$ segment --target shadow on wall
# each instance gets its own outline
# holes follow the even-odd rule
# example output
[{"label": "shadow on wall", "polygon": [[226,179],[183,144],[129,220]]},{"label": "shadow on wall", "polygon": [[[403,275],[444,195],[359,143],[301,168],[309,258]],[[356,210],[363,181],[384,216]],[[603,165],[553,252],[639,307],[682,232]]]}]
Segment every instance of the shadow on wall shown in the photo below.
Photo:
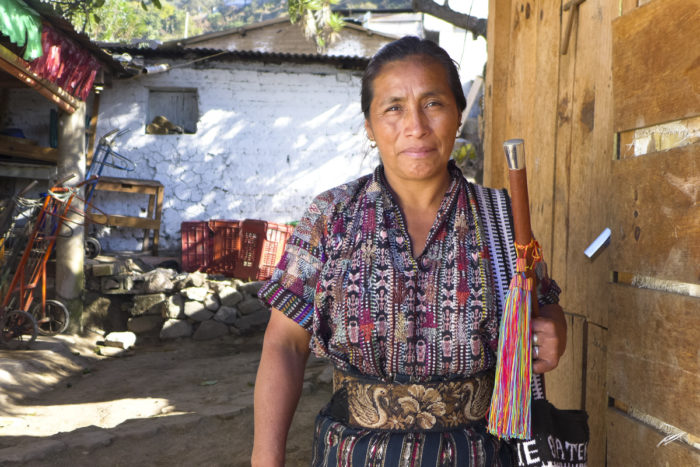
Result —
[{"label": "shadow on wall", "polygon": [[[118,151],[132,159],[137,164],[136,178],[156,179],[165,185],[161,239],[164,248],[179,247],[180,223],[187,220],[260,218],[278,222],[297,221],[313,197],[322,191],[371,171],[377,159],[367,155],[368,150],[359,103],[358,83],[338,83],[334,75],[322,77],[331,81],[335,89],[320,91],[314,86],[296,86],[293,95],[280,103],[279,94],[260,90],[248,101],[228,106],[222,101],[204,110],[197,124],[198,132],[192,135],[145,135],[143,105],[121,99],[109,108],[97,135],[114,126],[131,130],[117,146]],[[111,195],[96,197],[98,207],[108,213],[133,215],[146,213],[147,201]],[[103,231],[101,241],[107,250],[136,250],[140,248],[141,231]],[[139,93],[128,88],[124,94],[135,99]],[[199,98],[211,101],[211,95]]]}]

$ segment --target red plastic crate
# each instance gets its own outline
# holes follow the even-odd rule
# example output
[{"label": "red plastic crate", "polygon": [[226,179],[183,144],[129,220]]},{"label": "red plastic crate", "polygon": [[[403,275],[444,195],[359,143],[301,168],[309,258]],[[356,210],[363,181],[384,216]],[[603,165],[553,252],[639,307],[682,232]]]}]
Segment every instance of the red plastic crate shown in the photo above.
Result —
[{"label": "red plastic crate", "polygon": [[212,232],[207,221],[190,221],[181,223],[181,264],[182,270],[187,272],[202,271],[206,270],[210,266],[212,251]]},{"label": "red plastic crate", "polygon": [[207,271],[228,276],[233,276],[238,259],[240,248],[240,238],[241,222],[237,220],[213,220],[209,222],[209,227],[212,232],[213,245],[211,262]]},{"label": "red plastic crate", "polygon": [[236,266],[234,270],[234,276],[241,279],[250,280],[265,280],[270,278],[276,265],[282,257],[286,242],[293,230],[292,226],[257,220],[247,219],[241,222],[240,241],[240,250]]}]

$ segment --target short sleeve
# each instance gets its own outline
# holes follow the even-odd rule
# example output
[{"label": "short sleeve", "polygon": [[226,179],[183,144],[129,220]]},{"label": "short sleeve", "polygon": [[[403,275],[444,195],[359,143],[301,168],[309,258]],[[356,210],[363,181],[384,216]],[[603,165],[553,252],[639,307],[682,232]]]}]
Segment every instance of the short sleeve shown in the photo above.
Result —
[{"label": "short sleeve", "polygon": [[279,310],[311,333],[315,291],[320,271],[324,261],[324,246],[327,229],[326,224],[327,217],[321,212],[322,204],[318,197],[311,204],[299,222],[286,244],[284,253],[271,278],[259,291],[258,296],[271,306]]}]

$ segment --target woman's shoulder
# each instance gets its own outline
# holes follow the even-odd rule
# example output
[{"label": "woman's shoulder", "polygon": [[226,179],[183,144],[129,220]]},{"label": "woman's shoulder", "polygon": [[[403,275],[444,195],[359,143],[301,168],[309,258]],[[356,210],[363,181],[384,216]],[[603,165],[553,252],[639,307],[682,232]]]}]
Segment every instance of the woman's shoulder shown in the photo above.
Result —
[{"label": "woman's shoulder", "polygon": [[315,196],[309,209],[313,212],[329,215],[347,206],[357,199],[359,194],[363,192],[372,180],[372,175],[368,174],[358,178],[329,189]]},{"label": "woman's shoulder", "polygon": [[366,175],[357,179],[350,181],[327,190],[315,196],[297,225],[294,235],[299,239],[310,244],[318,242],[323,233],[329,231],[330,227],[337,219],[350,211],[362,192],[366,191],[366,187],[370,184],[372,179],[372,175]]}]

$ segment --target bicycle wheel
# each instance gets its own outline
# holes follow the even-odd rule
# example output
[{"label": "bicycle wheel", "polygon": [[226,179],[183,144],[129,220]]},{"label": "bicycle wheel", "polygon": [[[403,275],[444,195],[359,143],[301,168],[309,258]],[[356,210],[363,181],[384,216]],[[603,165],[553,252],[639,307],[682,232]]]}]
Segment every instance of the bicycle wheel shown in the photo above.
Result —
[{"label": "bicycle wheel", "polygon": [[86,258],[92,259],[96,257],[100,254],[101,250],[101,246],[99,242],[96,238],[92,237],[87,237],[84,244],[85,254]]},{"label": "bicycle wheel", "polygon": [[9,311],[1,318],[0,335],[0,345],[13,350],[26,349],[36,339],[37,333],[37,326],[35,320],[28,312],[18,310]]},{"label": "bicycle wheel", "polygon": [[37,303],[32,309],[31,315],[35,320],[39,334],[44,335],[51,336],[62,333],[68,328],[70,316],[68,310],[60,301],[54,300],[46,300],[45,309],[45,316],[42,316],[42,310],[41,303]]}]

